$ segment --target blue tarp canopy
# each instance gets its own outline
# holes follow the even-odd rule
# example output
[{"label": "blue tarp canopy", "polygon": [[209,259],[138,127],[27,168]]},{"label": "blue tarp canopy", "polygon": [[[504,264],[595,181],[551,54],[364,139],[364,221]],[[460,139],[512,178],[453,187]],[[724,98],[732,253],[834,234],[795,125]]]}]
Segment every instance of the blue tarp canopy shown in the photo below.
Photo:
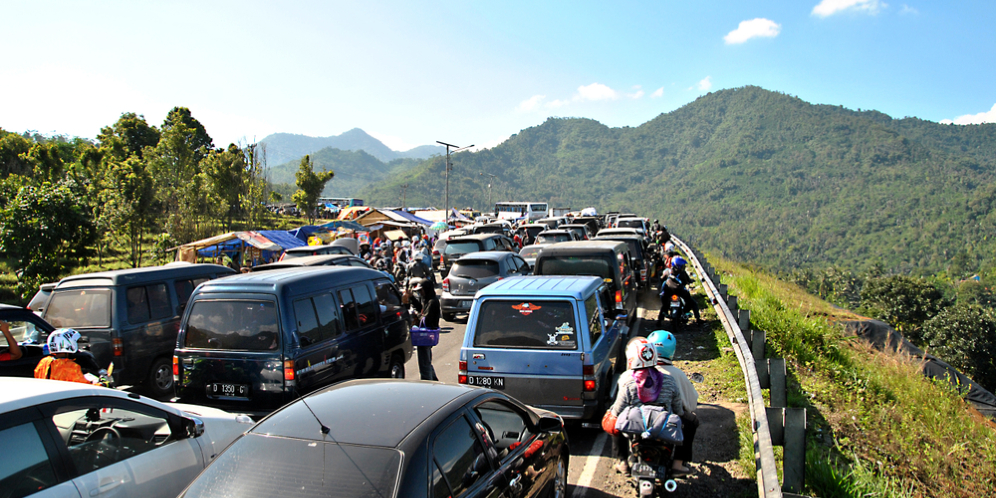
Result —
[{"label": "blue tarp canopy", "polygon": [[308,238],[315,233],[321,231],[328,231],[324,228],[311,225],[303,226],[296,229],[285,232],[292,237],[304,242],[300,245],[307,245]]},{"label": "blue tarp canopy", "polygon": [[350,229],[359,232],[367,232],[371,229],[353,221],[336,220],[319,226],[319,228],[328,230],[335,231],[339,228]]},{"label": "blue tarp canopy", "polygon": [[274,243],[280,246],[285,250],[290,248],[303,246],[307,244],[306,240],[303,241],[290,233],[290,232],[282,230],[260,230],[259,233]]},{"label": "blue tarp canopy", "polygon": [[409,221],[414,222],[428,226],[432,225],[432,222],[419,217],[411,213],[404,211],[397,210],[392,212],[408,220]]}]

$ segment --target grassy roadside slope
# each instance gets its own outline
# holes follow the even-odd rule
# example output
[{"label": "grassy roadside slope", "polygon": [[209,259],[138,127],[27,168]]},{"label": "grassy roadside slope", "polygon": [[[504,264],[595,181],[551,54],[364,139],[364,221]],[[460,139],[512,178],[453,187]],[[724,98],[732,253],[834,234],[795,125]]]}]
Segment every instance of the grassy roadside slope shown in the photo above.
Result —
[{"label": "grassy roadside slope", "polygon": [[751,310],[752,327],[766,331],[768,357],[785,357],[789,374],[789,406],[807,408],[808,427],[806,493],[817,497],[860,496],[989,496],[996,487],[996,432],[946,385],[923,378],[916,363],[895,356],[878,352],[855,340],[845,338],[836,322],[858,317],[806,293],[800,287],[780,281],[767,273],[710,255],[707,259],[723,273],[723,281],[738,298],[742,308]]}]

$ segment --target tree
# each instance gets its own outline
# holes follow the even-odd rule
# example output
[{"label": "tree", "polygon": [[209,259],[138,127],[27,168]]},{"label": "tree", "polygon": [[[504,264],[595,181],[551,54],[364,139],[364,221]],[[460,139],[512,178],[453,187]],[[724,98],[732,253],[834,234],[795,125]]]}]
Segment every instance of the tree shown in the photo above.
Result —
[{"label": "tree", "polygon": [[165,229],[175,241],[185,243],[196,239],[200,233],[199,225],[202,217],[210,215],[211,200],[204,197],[210,194],[204,190],[210,186],[210,180],[206,178],[197,178],[200,174],[200,158],[207,154],[202,148],[198,148],[197,133],[180,120],[164,127],[160,140],[154,148],[146,148],[144,152],[155,183],[156,199]]},{"label": "tree", "polygon": [[244,155],[245,173],[245,186],[240,196],[241,211],[246,214],[247,229],[255,230],[261,227],[269,213],[265,206],[267,186],[265,175],[266,163],[266,146],[254,143],[248,145],[241,149]]},{"label": "tree", "polygon": [[246,160],[242,150],[232,143],[226,151],[211,151],[201,164],[203,172],[210,180],[212,193],[218,205],[218,211],[222,218],[225,230],[230,230],[234,219],[242,213],[241,199],[247,189],[247,181]]},{"label": "tree", "polygon": [[114,164],[111,169],[110,175],[113,186],[107,207],[108,216],[115,231],[120,234],[127,240],[130,251],[130,260],[134,268],[141,266],[142,256],[142,238],[149,228],[154,214],[154,203],[155,193],[153,180],[142,160],[135,156],[130,156],[122,162]]},{"label": "tree", "polygon": [[309,155],[305,155],[301,161],[299,169],[295,174],[298,190],[293,194],[293,199],[299,210],[305,213],[311,225],[314,221],[316,208],[318,199],[325,187],[325,184],[334,177],[334,172],[330,170],[328,171],[315,173],[312,166]]},{"label": "tree", "polygon": [[32,168],[21,156],[30,150],[32,142],[16,133],[7,132],[0,128],[0,178],[5,178],[12,174],[23,175],[31,174]]},{"label": "tree", "polygon": [[179,125],[183,125],[183,131],[186,133],[185,140],[194,151],[199,155],[198,160],[202,159],[206,154],[214,148],[213,141],[202,124],[192,116],[191,111],[185,107],[174,107],[167,115],[162,126],[163,133]]},{"label": "tree", "polygon": [[18,290],[23,297],[29,292],[35,292],[41,283],[55,280],[89,254],[88,246],[95,240],[95,230],[86,205],[80,198],[80,193],[74,191],[71,183],[52,184],[47,182],[40,185],[24,185],[19,188],[16,195],[0,211],[0,251],[17,261]]},{"label": "tree", "polygon": [[916,344],[923,344],[921,330],[923,323],[936,315],[948,305],[940,290],[927,280],[920,278],[899,275],[888,277],[869,279],[861,290],[862,307],[868,313],[893,325],[907,338]]},{"label": "tree", "polygon": [[973,304],[968,305],[960,304],[943,310],[935,317],[926,322],[923,327],[923,340],[929,347],[929,352],[949,363],[957,368],[987,389],[991,390],[996,389],[996,357],[993,353],[996,348],[996,315],[992,310]]},{"label": "tree", "polygon": [[122,114],[114,125],[102,128],[97,138],[104,150],[120,159],[124,159],[133,155],[143,159],[143,152],[146,147],[154,147],[158,144],[161,134],[154,126],[150,126],[142,115],[127,112]]}]

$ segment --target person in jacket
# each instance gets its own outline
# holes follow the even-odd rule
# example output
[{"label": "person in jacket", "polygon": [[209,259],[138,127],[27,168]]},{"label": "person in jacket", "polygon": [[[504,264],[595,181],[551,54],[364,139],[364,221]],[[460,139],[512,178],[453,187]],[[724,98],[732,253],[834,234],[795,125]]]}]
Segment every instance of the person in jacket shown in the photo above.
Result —
[{"label": "person in jacket", "polygon": [[[430,329],[440,329],[439,323],[441,311],[439,301],[435,293],[433,285],[429,280],[423,279],[415,285],[414,289],[417,294],[421,309],[419,315],[418,322],[424,323],[424,327]],[[423,346],[417,346],[417,355],[420,377],[421,380],[427,380],[438,381],[432,362],[432,356],[431,347]]]},{"label": "person in jacket", "polygon": [[[78,343],[80,335],[76,330],[65,328],[60,328],[49,334],[47,344],[51,355],[43,358],[39,362],[34,371],[34,378],[94,384],[100,384],[100,377],[106,375],[106,371],[101,370],[93,360],[91,356],[86,356],[87,361],[82,357],[71,357],[79,352]],[[84,372],[84,367],[91,376],[91,378],[87,377]]]},{"label": "person in jacket", "polygon": [[646,339],[654,346],[657,356],[657,368],[667,375],[675,379],[681,393],[684,414],[680,416],[682,423],[684,442],[682,446],[676,448],[674,457],[673,470],[674,474],[687,474],[692,471],[683,464],[692,460],[692,448],[696,431],[699,425],[699,421],[696,414],[698,395],[697,391],[685,373],[672,363],[676,348],[676,340],[673,334],[665,330],[658,330],[651,333]]},{"label": "person in jacket", "polygon": [[0,353],[0,361],[11,361],[19,359],[22,357],[22,352],[16,339],[15,339],[10,331],[9,323],[4,321],[0,321],[0,330],[5,338],[8,345],[6,352]]},{"label": "person in jacket", "polygon": [[671,266],[662,273],[662,282],[660,290],[661,306],[659,314],[659,319],[663,319],[667,314],[672,294],[676,295],[684,301],[684,308],[682,312],[690,308],[695,316],[696,323],[702,323],[697,303],[693,300],[686,286],[691,283],[691,278],[685,270],[686,263],[683,257],[677,256],[671,260]]},{"label": "person in jacket", "polygon": [[[665,375],[657,369],[657,353],[652,344],[642,337],[638,337],[629,341],[626,347],[627,371],[620,375],[617,386],[617,396],[610,410],[617,418],[627,406],[651,405],[660,406],[680,417],[684,412],[679,388],[674,378]],[[628,443],[622,435],[614,435],[612,442],[612,455],[619,460],[614,467],[617,472],[628,473],[630,465],[628,459]]]}]

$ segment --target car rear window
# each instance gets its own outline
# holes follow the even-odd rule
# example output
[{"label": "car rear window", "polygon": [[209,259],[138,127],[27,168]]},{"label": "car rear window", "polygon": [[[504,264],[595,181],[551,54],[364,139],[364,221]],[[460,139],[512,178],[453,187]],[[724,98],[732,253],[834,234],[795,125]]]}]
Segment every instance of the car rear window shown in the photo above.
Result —
[{"label": "car rear window", "polygon": [[456,277],[460,277],[477,279],[491,277],[499,275],[500,271],[497,261],[479,260],[472,260],[470,261],[460,261],[454,264],[450,274]]},{"label": "car rear window", "polygon": [[569,235],[565,234],[546,234],[548,235],[539,234],[536,241],[538,243],[554,243],[561,242],[572,241],[572,239]]},{"label": "car rear window", "polygon": [[533,257],[541,251],[542,251],[542,246],[527,246],[520,250],[519,255],[525,258]]},{"label": "car rear window", "polygon": [[266,300],[201,300],[194,303],[187,321],[184,347],[200,349],[262,351],[275,350],[279,347],[279,332],[275,302]]},{"label": "car rear window", "polygon": [[540,270],[537,274],[548,275],[587,275],[598,276],[604,278],[614,278],[612,270],[612,263],[608,260],[604,258],[592,256],[555,256],[553,257],[542,257],[540,265]]},{"label": "car rear window", "polygon": [[638,220],[623,220],[618,222],[617,226],[620,228],[635,228],[642,229],[643,225],[642,221]]},{"label": "car rear window", "polygon": [[566,301],[534,300],[516,301],[500,300],[486,300],[480,305],[474,336],[474,346],[479,347],[519,348],[532,349],[557,349],[572,350],[577,349],[577,330],[573,303]]},{"label": "car rear window", "polygon": [[392,448],[344,445],[327,442],[266,436],[250,434],[242,437],[228,448],[200,474],[185,492],[183,496],[252,498],[261,497],[389,497],[394,495],[402,458],[400,452]]},{"label": "car rear window", "polygon": [[45,312],[45,320],[57,328],[109,327],[111,323],[110,316],[110,307],[111,291],[107,289],[69,289],[54,292]]},{"label": "car rear window", "polygon": [[443,254],[451,254],[458,253],[463,254],[480,251],[482,247],[479,242],[474,241],[454,242],[450,241],[447,245]]}]

